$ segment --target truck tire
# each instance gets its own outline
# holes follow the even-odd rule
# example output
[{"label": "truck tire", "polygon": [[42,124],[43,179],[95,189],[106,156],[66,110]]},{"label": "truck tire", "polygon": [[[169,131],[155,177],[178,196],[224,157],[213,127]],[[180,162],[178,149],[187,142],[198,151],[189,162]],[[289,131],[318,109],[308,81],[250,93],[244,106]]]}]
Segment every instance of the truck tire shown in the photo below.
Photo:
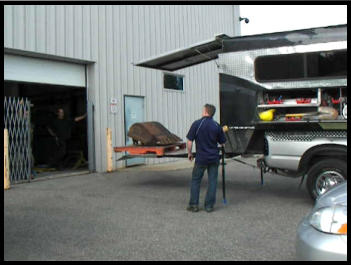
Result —
[{"label": "truck tire", "polygon": [[341,160],[335,159],[323,159],[316,163],[311,166],[307,173],[307,179],[306,186],[308,191],[310,195],[314,200],[320,195],[324,193],[333,186],[334,186],[346,180],[347,178],[347,166],[346,162]]}]

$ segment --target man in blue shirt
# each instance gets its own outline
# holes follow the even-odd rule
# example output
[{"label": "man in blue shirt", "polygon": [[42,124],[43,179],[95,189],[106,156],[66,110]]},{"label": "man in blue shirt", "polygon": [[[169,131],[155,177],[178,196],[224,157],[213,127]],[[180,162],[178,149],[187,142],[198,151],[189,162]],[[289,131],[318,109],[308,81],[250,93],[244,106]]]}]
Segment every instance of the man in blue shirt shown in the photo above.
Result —
[{"label": "man in blue shirt", "polygon": [[192,174],[190,203],[186,210],[194,212],[200,211],[198,206],[199,202],[200,186],[202,178],[206,169],[208,174],[208,187],[205,202],[205,209],[208,213],[212,211],[216,200],[216,195],[219,159],[219,152],[218,143],[222,145],[225,143],[226,139],[223,131],[220,125],[216,122],[213,119],[216,109],[214,105],[206,104],[203,109],[202,118],[193,122],[193,123],[187,135],[188,143],[187,141],[188,158],[191,162],[193,160],[192,151],[192,144],[195,139],[196,146],[196,154],[195,163]]}]

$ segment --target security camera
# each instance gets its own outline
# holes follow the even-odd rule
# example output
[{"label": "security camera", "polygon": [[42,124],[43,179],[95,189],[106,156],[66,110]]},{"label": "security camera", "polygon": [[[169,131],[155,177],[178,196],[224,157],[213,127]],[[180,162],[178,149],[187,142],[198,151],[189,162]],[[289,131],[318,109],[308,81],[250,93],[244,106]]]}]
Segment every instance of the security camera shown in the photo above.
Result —
[{"label": "security camera", "polygon": [[247,25],[249,23],[249,19],[247,18],[239,17],[239,18],[240,23],[243,19]]}]

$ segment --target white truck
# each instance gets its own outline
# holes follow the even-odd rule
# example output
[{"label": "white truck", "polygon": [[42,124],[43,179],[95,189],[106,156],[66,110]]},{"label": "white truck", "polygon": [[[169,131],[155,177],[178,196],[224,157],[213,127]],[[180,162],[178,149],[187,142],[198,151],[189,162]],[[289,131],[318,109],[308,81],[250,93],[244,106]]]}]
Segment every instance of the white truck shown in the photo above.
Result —
[{"label": "white truck", "polygon": [[168,71],[173,71],[215,59],[219,70],[220,90],[220,122],[222,126],[227,126],[225,152],[227,157],[248,154],[262,154],[263,158],[257,161],[263,172],[271,170],[285,176],[302,177],[302,181],[306,178],[307,189],[313,199],[322,194],[331,187],[347,179],[347,25],[332,26],[247,36],[232,37],[222,34],[216,36],[214,40],[203,42],[137,63],[135,65]]}]

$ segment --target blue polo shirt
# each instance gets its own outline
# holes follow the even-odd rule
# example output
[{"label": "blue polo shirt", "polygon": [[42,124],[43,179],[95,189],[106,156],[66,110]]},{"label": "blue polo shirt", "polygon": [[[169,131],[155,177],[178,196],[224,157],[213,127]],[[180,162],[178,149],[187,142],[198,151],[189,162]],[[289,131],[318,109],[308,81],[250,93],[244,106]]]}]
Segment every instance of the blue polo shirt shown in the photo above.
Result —
[{"label": "blue polo shirt", "polygon": [[224,144],[226,140],[224,133],[221,127],[218,123],[214,121],[212,117],[202,117],[201,119],[194,121],[186,137],[188,140],[193,141],[195,140],[196,146],[196,152],[195,163],[201,165],[206,165],[212,163],[219,163],[219,151],[218,144]]}]

